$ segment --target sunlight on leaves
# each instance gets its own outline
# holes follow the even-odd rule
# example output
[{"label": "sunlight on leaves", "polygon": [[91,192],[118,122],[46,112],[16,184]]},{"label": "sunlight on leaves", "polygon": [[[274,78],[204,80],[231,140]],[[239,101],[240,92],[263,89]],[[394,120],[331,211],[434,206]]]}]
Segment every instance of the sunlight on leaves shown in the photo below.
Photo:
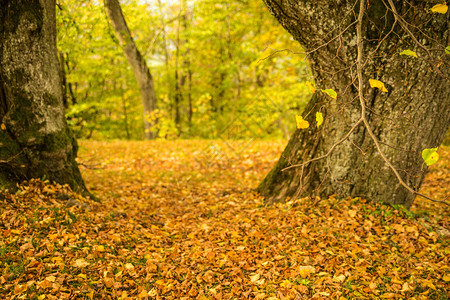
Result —
[{"label": "sunlight on leaves", "polygon": [[445,49],[445,53],[448,54],[450,54],[450,46],[447,46]]},{"label": "sunlight on leaves", "polygon": [[337,95],[336,91],[335,91],[332,89],[327,89],[323,90],[324,89],[320,90],[325,93],[331,97],[331,98],[336,99],[337,99]]},{"label": "sunlight on leaves", "polygon": [[385,86],[384,83],[378,80],[373,79],[369,79],[369,83],[372,88],[377,88],[384,92],[388,92],[388,91]]},{"label": "sunlight on leaves", "polygon": [[448,7],[446,3],[444,2],[440,4],[438,4],[434,6],[430,9],[431,11],[437,13],[444,14],[448,11]]},{"label": "sunlight on leaves", "polygon": [[439,154],[437,152],[438,148],[432,148],[428,149],[424,149],[422,152],[422,157],[424,161],[428,166],[432,165],[437,162],[439,158]]},{"label": "sunlight on leaves", "polygon": [[297,128],[300,129],[305,129],[309,127],[309,122],[303,119],[303,117],[299,115],[296,115],[296,120]]},{"label": "sunlight on leaves", "polygon": [[412,51],[408,49],[406,50],[402,50],[404,51],[400,52],[400,55],[405,55],[409,56],[418,57],[416,53],[417,52]]}]

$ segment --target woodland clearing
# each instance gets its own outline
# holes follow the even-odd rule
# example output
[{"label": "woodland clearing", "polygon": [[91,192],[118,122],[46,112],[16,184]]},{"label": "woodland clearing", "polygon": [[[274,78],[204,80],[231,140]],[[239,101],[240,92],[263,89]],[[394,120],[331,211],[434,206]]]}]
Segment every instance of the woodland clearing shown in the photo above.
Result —
[{"label": "woodland clearing", "polygon": [[[39,179],[28,182],[15,194],[2,193],[0,200],[0,299],[279,299],[447,299],[450,288],[449,207],[418,198],[410,211],[403,208],[370,203],[362,199],[314,198],[295,199],[284,203],[266,205],[261,197],[252,191],[275,163],[284,145],[282,141],[254,141],[244,145],[241,141],[180,140],[176,141],[116,141],[112,142],[80,141],[79,163],[88,188],[101,202],[92,201],[74,193],[67,186],[53,185]],[[421,192],[440,200],[450,196],[449,147],[439,149],[441,160],[431,168]]]}]

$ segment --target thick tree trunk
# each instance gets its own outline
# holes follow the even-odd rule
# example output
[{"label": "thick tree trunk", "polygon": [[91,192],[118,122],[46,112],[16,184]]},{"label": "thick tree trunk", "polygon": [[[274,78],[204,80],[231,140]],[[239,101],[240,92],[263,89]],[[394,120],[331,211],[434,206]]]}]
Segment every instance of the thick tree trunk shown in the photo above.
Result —
[{"label": "thick tree trunk", "polygon": [[154,139],[157,135],[154,126],[156,122],[155,117],[153,114],[156,108],[156,97],[154,87],[153,79],[145,60],[137,48],[132,37],[124,17],[118,0],[105,0],[104,2],[106,10],[117,37],[127,59],[136,77],[140,90],[142,101],[144,117],[145,133],[146,139]]},{"label": "thick tree trunk", "polygon": [[[410,206],[415,196],[403,187],[378,153],[365,127],[360,125],[344,143],[340,144],[328,158],[313,162],[301,168],[282,169],[326,154],[335,143],[344,137],[361,115],[357,94],[356,68],[355,64],[357,55],[355,22],[359,7],[359,2],[334,0],[307,1],[285,0],[265,0],[267,6],[278,20],[309,53],[308,58],[318,87],[303,115],[311,124],[310,128],[295,131],[277,164],[257,189],[269,201],[279,201],[301,195],[314,195],[327,196],[334,194],[345,196],[360,196],[370,200]],[[363,77],[365,84],[363,92],[368,108],[367,117],[374,133],[381,142],[382,150],[397,169],[405,182],[417,191],[422,183],[425,175],[421,153],[423,149],[438,147],[444,138],[450,121],[449,55],[445,55],[443,50],[450,40],[449,14],[431,14],[429,10],[435,2],[427,1],[393,1],[399,14],[410,24],[409,29],[426,48],[433,49],[430,56],[411,39],[394,19],[392,13],[386,10],[382,1],[369,1],[363,23],[364,60],[370,55],[364,66]],[[368,83],[369,78],[380,80],[386,84],[387,93],[371,88]],[[319,90],[333,88],[339,94],[336,101]],[[324,124],[318,129],[316,125],[315,115],[318,110],[324,114]],[[397,53],[407,49],[416,51],[419,57],[401,56]],[[439,65],[440,75],[432,65]],[[379,41],[390,32],[378,48]]]},{"label": "thick tree trunk", "polygon": [[84,192],[86,189],[75,161],[77,150],[77,144],[66,124],[63,103],[63,94],[59,70],[60,70],[56,46],[56,35],[55,0],[16,1],[8,0],[0,0],[0,120],[1,124],[0,137],[0,189],[10,188],[14,189],[17,182],[33,178],[45,178],[63,184],[69,184],[74,190]]}]

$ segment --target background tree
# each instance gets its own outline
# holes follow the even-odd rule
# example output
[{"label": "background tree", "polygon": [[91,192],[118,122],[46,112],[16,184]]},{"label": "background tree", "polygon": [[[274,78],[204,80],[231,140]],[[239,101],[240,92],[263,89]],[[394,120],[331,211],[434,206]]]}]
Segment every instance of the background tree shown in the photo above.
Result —
[{"label": "background tree", "polygon": [[154,127],[156,120],[153,112],[156,110],[156,98],[153,80],[152,76],[144,58],[136,46],[124,17],[118,0],[105,0],[104,2],[106,10],[117,37],[126,57],[129,62],[138,82],[141,94],[143,110],[144,113],[145,135],[147,139],[152,139],[156,137],[156,131]]},{"label": "background tree", "polygon": [[[313,96],[303,115],[312,125],[306,130],[297,130],[292,136],[278,163],[257,189],[270,201],[277,201],[305,193],[325,196],[336,193],[351,196],[361,196],[371,200],[410,206],[424,178],[422,150],[439,146],[448,130],[450,120],[449,56],[443,52],[449,40],[449,14],[434,14],[430,10],[436,1],[359,1],[287,1],[265,0],[268,8],[281,24],[304,48],[319,89],[332,89],[337,92],[337,100],[319,90]],[[385,83],[385,92],[369,86],[369,79],[376,79]],[[326,120],[321,127],[316,126],[316,112],[322,112]],[[400,54],[405,50],[415,51],[418,57]]]},{"label": "background tree", "polygon": [[14,188],[17,182],[33,178],[44,178],[64,184],[68,184],[75,190],[82,192],[86,190],[77,165],[75,159],[77,152],[77,144],[66,124],[64,113],[63,96],[56,45],[55,0],[36,1],[14,1],[2,0],[0,4],[2,8],[0,12],[0,114],[1,125],[0,136],[0,188]]}]

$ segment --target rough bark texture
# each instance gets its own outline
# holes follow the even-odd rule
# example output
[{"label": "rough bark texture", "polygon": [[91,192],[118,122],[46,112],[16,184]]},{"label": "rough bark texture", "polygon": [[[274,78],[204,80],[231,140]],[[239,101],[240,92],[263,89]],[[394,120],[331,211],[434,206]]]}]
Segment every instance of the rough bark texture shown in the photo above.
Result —
[{"label": "rough bark texture", "polygon": [[8,188],[13,189],[18,182],[33,178],[45,178],[63,184],[68,184],[75,190],[82,192],[87,192],[75,160],[77,152],[77,144],[66,124],[64,112],[63,97],[56,46],[55,0],[14,1],[6,0],[0,0],[0,120],[2,124],[0,132],[0,189]]},{"label": "rough bark texture", "polygon": [[[312,124],[308,130],[296,130],[277,164],[257,189],[269,201],[279,201],[300,195],[311,195],[328,196],[332,194],[343,196],[360,196],[370,200],[410,206],[416,197],[402,186],[377,152],[365,128],[361,126],[326,159],[311,163],[303,168],[293,168],[282,172],[286,167],[323,155],[339,140],[343,138],[360,116],[361,111],[358,103],[355,77],[356,69],[355,63],[357,54],[355,21],[360,2],[339,0],[264,0],[270,11],[282,25],[304,48],[306,52],[312,51],[308,57],[318,89],[304,112],[304,117]],[[432,14],[429,10],[436,1],[394,1],[398,13],[410,24],[409,28],[425,47],[431,49],[432,58],[421,48],[416,45],[394,19],[392,13],[386,10],[382,1],[369,1],[363,23],[364,50],[365,60],[370,55],[364,66],[363,80],[367,83],[363,91],[368,108],[368,119],[375,134],[382,143],[384,153],[398,170],[407,184],[418,190],[423,181],[425,175],[421,151],[425,148],[439,147],[449,127],[450,115],[449,55],[444,54],[443,48],[449,44],[450,34],[449,14]],[[378,79],[386,84],[388,94],[369,87],[368,78]],[[325,122],[318,130],[315,124],[315,114],[318,110],[324,113]],[[333,88],[338,94],[337,100],[333,100],[319,90]],[[420,58],[397,55],[406,48],[416,51]],[[378,49],[377,44],[393,28],[391,32]],[[439,65],[441,75],[430,64]]]},{"label": "rough bark texture", "polygon": [[153,113],[156,108],[156,95],[155,95],[153,79],[145,60],[137,48],[132,37],[124,17],[118,0],[105,0],[104,2],[107,13],[123,51],[134,73],[140,88],[144,115],[145,133],[145,137],[148,139],[153,139],[157,136],[154,127],[155,122]]}]

